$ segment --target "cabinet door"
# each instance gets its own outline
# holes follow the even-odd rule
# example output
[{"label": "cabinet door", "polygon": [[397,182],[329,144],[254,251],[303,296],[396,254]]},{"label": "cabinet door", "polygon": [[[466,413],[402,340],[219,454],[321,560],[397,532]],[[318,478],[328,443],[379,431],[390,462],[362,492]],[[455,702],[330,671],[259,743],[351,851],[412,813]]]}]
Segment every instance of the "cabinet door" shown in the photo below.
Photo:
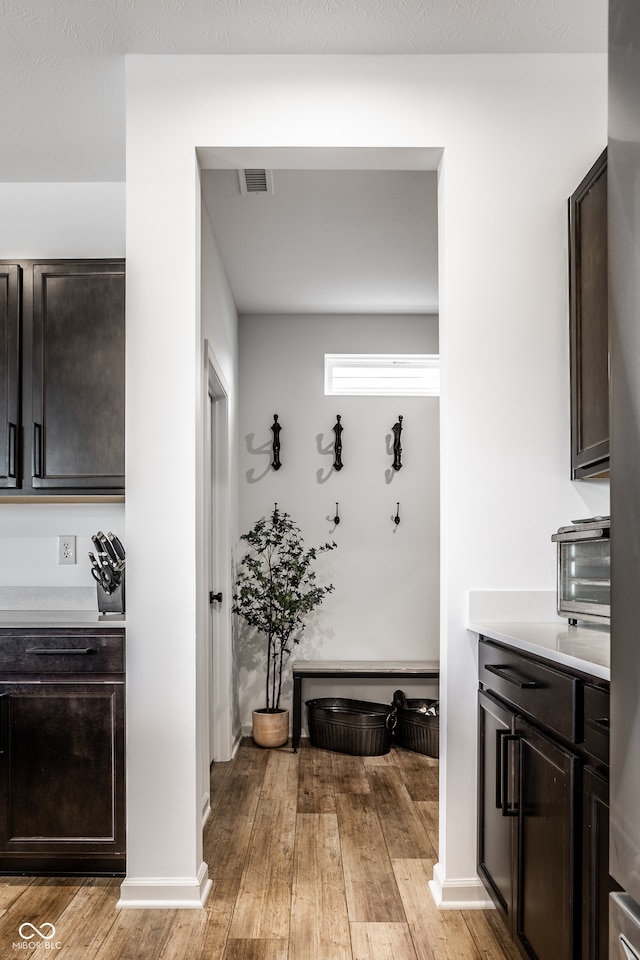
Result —
[{"label": "cabinet door", "polygon": [[107,873],[122,872],[124,861],[124,687],[122,683],[25,682],[0,684],[0,870],[6,872]]},{"label": "cabinet door", "polygon": [[609,907],[609,894],[621,888],[609,877],[609,785],[607,780],[590,767],[585,767],[583,778],[583,849],[582,872],[582,960],[607,960],[608,954]]},{"label": "cabinet door", "polygon": [[485,693],[479,692],[478,819],[478,872],[509,927],[512,908],[513,892],[513,835],[514,827],[512,797],[513,780],[511,774],[510,757],[507,737],[511,736],[514,714]]},{"label": "cabinet door", "polygon": [[21,387],[20,368],[20,336],[21,268],[16,264],[1,264],[0,269],[0,488],[17,488],[19,481],[19,470],[20,392]]},{"label": "cabinet door", "polygon": [[529,956],[538,960],[574,960],[577,913],[575,858],[575,821],[579,760],[517,717],[516,732],[519,736],[518,742],[520,775],[518,828],[516,938]]},{"label": "cabinet door", "polygon": [[607,154],[605,150],[569,200],[570,280],[570,340],[572,463],[572,479],[609,474],[609,375],[607,253]]},{"label": "cabinet door", "polygon": [[35,264],[33,271],[32,454],[32,484],[33,488],[90,490],[105,493],[122,492],[124,488],[124,371],[125,367],[124,310],[125,283],[124,262],[94,262]]}]

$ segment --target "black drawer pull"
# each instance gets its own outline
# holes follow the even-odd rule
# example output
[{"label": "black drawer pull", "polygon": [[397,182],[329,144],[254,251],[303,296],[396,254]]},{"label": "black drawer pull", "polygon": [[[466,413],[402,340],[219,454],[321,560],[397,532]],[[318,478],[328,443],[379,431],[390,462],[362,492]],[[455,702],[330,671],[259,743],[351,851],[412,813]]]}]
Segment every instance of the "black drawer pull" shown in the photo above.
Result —
[{"label": "black drawer pull", "polygon": [[489,664],[484,666],[486,671],[495,675],[509,683],[521,689],[533,689],[542,686],[533,680],[523,680],[515,676],[511,676],[506,672],[512,670],[510,666],[494,665]]},{"label": "black drawer pull", "polygon": [[95,652],[94,648],[87,647],[85,648],[30,648],[26,650],[26,654],[43,655],[49,655],[53,656],[62,655],[89,655]]},{"label": "black drawer pull", "polygon": [[599,732],[605,732],[608,736],[610,728],[609,723],[609,718],[587,718],[586,721],[587,725],[595,729]]}]

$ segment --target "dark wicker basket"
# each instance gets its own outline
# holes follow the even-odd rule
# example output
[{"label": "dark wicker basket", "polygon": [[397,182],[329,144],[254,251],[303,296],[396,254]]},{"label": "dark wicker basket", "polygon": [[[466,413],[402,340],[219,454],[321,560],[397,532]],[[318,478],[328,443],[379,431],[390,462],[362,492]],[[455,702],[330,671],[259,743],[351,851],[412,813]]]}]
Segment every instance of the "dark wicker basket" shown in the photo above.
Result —
[{"label": "dark wicker basket", "polygon": [[312,746],[343,753],[359,756],[376,756],[388,753],[391,745],[393,727],[395,723],[395,710],[387,704],[376,703],[340,698],[320,698],[306,702],[310,742]]},{"label": "dark wicker basket", "polygon": [[421,708],[428,708],[439,702],[435,700],[415,699],[405,699],[404,706],[397,706],[397,724],[394,731],[394,740],[401,747],[435,758],[439,758],[439,716],[435,716],[421,712]]}]

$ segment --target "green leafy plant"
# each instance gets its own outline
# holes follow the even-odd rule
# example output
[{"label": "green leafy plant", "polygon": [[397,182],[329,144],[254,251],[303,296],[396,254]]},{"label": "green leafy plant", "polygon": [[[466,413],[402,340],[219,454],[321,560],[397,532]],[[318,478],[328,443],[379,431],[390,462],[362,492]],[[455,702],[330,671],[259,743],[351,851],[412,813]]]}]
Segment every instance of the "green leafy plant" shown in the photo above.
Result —
[{"label": "green leafy plant", "polygon": [[258,520],[250,531],[239,538],[248,544],[249,550],[239,562],[235,583],[232,610],[267,639],[266,708],[269,713],[280,709],[283,667],[304,630],[306,617],[334,588],[332,584],[324,586],[318,583],[312,565],[319,555],[336,547],[335,542],[305,549],[300,529],[286,512],[279,511],[276,503],[271,514]]}]

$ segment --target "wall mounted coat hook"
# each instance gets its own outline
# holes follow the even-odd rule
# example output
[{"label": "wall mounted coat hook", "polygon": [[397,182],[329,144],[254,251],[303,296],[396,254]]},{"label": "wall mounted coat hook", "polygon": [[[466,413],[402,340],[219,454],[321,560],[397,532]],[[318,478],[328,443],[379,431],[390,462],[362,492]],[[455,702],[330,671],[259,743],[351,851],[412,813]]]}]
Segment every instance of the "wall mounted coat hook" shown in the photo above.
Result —
[{"label": "wall mounted coat hook", "polygon": [[340,523],[340,518],[339,513],[338,502],[336,502],[336,512],[333,521],[336,526]]},{"label": "wall mounted coat hook", "polygon": [[393,518],[396,526],[399,525],[400,521],[399,510],[399,502],[397,502],[397,509],[395,517]]},{"label": "wall mounted coat hook", "polygon": [[401,436],[403,416],[399,414],[398,421],[393,425],[392,430],[394,436],[393,447],[393,451],[394,457],[392,466],[395,471],[401,470],[402,464],[401,459],[402,449],[400,440]]},{"label": "wall mounted coat hook", "polygon": [[281,427],[278,421],[278,415],[274,414],[273,424],[270,428],[273,434],[273,441],[272,450],[273,454],[272,467],[276,471],[280,469],[281,465],[280,456],[280,440],[279,438]]},{"label": "wall mounted coat hook", "polygon": [[336,423],[332,428],[335,435],[334,450],[334,462],[333,466],[336,471],[340,471],[343,467],[342,458],[342,442],[341,437],[343,430],[341,423],[341,416],[337,415]]}]

